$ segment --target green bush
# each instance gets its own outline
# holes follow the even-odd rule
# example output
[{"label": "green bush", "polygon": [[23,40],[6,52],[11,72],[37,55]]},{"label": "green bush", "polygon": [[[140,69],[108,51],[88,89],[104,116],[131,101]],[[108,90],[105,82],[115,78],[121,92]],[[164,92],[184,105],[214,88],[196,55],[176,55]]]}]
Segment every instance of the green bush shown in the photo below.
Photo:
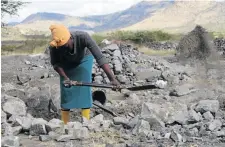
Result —
[{"label": "green bush", "polygon": [[138,31],[134,32],[130,31],[115,31],[117,32],[113,32],[109,34],[108,33],[108,38],[113,39],[124,41],[132,41],[132,42],[140,44],[148,42],[157,41],[164,41],[169,40],[173,38],[173,35],[160,31]]},{"label": "green bush", "polygon": [[95,40],[98,45],[100,45],[103,39],[107,38],[107,36],[98,34],[93,34],[91,37]]}]

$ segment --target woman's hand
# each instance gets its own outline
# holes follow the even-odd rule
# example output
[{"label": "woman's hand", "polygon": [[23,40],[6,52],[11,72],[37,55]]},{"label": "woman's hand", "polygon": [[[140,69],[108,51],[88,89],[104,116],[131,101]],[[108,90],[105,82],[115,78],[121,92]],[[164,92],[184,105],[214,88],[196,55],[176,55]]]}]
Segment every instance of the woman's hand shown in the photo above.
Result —
[{"label": "woman's hand", "polygon": [[117,90],[120,89],[120,83],[114,78],[111,82],[111,84],[115,86],[113,89],[113,90]]},{"label": "woman's hand", "polygon": [[70,79],[69,78],[65,78],[63,82],[64,86],[68,88],[70,88],[72,84]]}]

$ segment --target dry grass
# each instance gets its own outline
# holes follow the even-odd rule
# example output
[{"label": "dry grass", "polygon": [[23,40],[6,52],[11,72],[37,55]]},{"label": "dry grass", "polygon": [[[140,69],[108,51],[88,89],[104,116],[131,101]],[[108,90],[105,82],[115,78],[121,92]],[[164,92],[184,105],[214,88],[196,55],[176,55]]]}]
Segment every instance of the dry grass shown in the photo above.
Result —
[{"label": "dry grass", "polygon": [[145,54],[153,56],[162,56],[173,55],[177,52],[176,51],[175,49],[169,50],[155,50],[147,47],[141,46],[142,47],[138,47],[138,49],[139,51],[144,53]]}]

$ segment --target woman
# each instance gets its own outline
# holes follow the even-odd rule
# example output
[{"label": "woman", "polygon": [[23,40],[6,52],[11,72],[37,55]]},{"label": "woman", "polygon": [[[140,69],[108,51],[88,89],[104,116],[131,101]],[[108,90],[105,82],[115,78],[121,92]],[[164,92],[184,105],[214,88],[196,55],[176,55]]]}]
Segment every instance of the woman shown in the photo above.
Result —
[{"label": "woman", "polygon": [[49,47],[50,51],[51,63],[54,68],[60,76],[61,103],[61,117],[65,125],[69,120],[69,113],[70,109],[77,108],[82,108],[82,113],[81,111],[82,116],[89,120],[90,118],[90,109],[92,106],[92,97],[91,88],[89,87],[73,86],[69,88],[64,87],[63,83],[72,80],[76,81],[91,82],[92,80],[92,73],[93,59],[95,58],[98,64],[104,71],[113,85],[119,86],[119,82],[115,78],[115,77],[111,71],[106,59],[101,52],[95,41],[85,32],[79,31],[74,32],[70,32],[65,26],[61,25],[51,25],[49,29],[51,30],[52,40]]}]

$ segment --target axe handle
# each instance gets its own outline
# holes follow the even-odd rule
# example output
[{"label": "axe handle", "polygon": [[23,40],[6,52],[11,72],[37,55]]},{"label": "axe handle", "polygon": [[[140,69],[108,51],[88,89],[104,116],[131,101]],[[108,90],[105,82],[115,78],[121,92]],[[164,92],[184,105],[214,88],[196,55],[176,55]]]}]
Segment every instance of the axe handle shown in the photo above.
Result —
[{"label": "axe handle", "polygon": [[116,87],[112,85],[101,84],[93,83],[84,82],[70,81],[70,83],[64,83],[64,86],[67,86],[69,84],[72,86],[84,86],[93,87],[108,88],[112,89]]}]

